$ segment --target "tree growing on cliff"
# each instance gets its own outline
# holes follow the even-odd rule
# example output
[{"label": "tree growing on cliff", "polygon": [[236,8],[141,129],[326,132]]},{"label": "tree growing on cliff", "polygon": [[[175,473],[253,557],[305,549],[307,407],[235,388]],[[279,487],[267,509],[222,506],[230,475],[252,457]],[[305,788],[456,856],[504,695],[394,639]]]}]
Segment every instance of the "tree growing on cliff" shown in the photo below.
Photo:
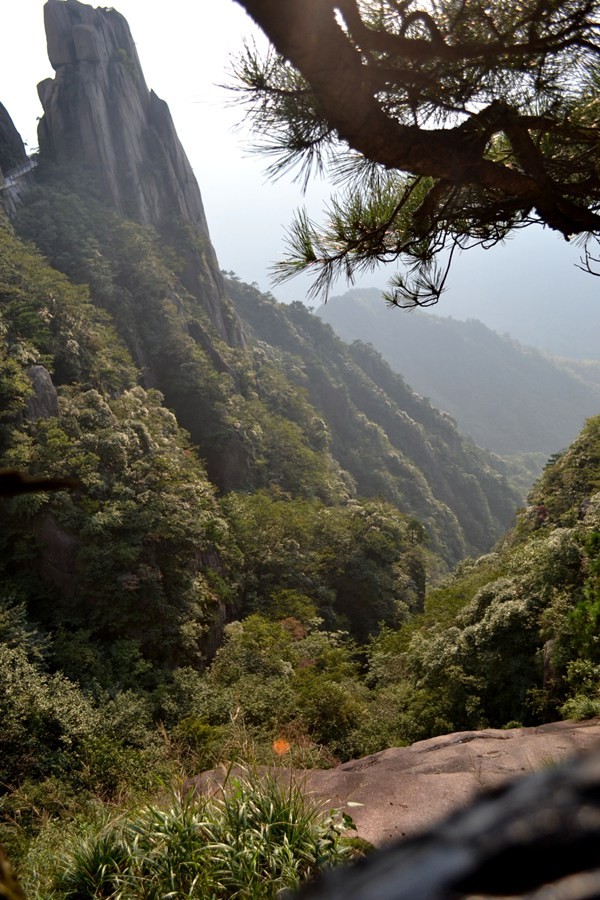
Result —
[{"label": "tree growing on cliff", "polygon": [[396,273],[387,299],[400,306],[429,305],[439,299],[454,251],[476,245],[493,246],[515,230],[539,222],[569,239],[579,235],[583,244],[583,266],[593,272],[600,233],[599,0],[304,0],[238,0],[268,35],[273,47],[265,56],[248,46],[234,65],[235,85],[261,138],[260,149],[273,158],[269,172],[274,176],[298,164],[303,178],[326,166],[343,190],[331,203],[325,225],[320,229],[301,211],[290,228],[288,258],[275,266],[281,281],[304,269],[316,273],[313,291],[323,293],[340,273],[347,277],[379,263],[402,260],[407,274]]}]

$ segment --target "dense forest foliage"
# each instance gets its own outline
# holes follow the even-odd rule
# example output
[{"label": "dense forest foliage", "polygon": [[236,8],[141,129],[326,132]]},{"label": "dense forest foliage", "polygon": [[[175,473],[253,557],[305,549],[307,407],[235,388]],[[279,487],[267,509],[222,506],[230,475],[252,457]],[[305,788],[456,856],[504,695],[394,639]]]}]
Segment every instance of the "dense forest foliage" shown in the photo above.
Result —
[{"label": "dense forest foliage", "polygon": [[[183,772],[186,777],[224,760],[273,761],[278,751],[297,766],[326,765],[444,731],[594,712],[597,708],[598,539],[599,420],[592,420],[572,448],[547,468],[516,528],[494,549],[510,521],[518,500],[501,461],[460,437],[453,422],[417,395],[367,345],[346,346],[302,304],[282,305],[230,276],[227,287],[246,334],[246,347],[231,348],[216,336],[200,306],[181,284],[181,248],[191,234],[174,222],[170,241],[109,211],[82,177],[40,164],[39,179],[13,223],[0,219],[0,468],[73,481],[72,489],[2,496],[0,627],[0,808],[3,843],[17,865],[30,897],[94,896],[99,886],[77,887],[77,859],[112,861],[105,895],[136,896],[131,880],[166,891],[157,845],[134,858],[131,834],[184,829],[199,811],[179,794],[168,812],[146,804]],[[307,857],[325,841],[334,861],[345,856],[334,821],[307,832]],[[216,847],[231,811],[225,802],[208,813]],[[299,876],[274,874],[266,894],[310,873],[308,862]],[[138,808],[132,819],[118,819],[122,808]],[[245,804],[244,783],[231,794]],[[213,895],[231,897],[232,885]]]}]

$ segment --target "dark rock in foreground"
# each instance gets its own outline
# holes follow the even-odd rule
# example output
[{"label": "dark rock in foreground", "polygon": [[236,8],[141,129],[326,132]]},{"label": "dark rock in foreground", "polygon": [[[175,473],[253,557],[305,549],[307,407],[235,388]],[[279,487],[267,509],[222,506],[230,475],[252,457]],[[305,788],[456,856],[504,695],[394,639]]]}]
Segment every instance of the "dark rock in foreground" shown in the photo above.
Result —
[{"label": "dark rock in foreground", "polygon": [[[597,856],[600,837],[600,755],[598,751],[558,766],[546,767],[534,774],[488,793],[428,832],[388,847],[353,866],[329,872],[300,896],[308,900],[445,900],[522,897],[538,900],[582,900],[600,897],[600,867]],[[556,754],[597,741],[598,721],[575,726],[569,722],[527,730],[534,734],[515,734],[504,739],[518,748],[516,762],[527,745],[549,747],[554,742]],[[494,732],[481,732],[472,741],[481,739],[495,741]],[[418,751],[436,751],[435,742],[423,742]],[[484,761],[498,747],[474,755]],[[428,806],[427,793],[420,797],[420,806]],[[537,736],[542,740],[530,742],[528,738]],[[487,761],[485,769],[495,770]],[[394,789],[390,778],[389,791]]]},{"label": "dark rock in foreground", "polygon": [[551,766],[600,743],[600,719],[580,723],[558,722],[534,728],[496,729],[457,733],[429,739],[404,748],[392,748],[362,759],[345,763],[333,769],[310,772],[308,781],[311,791],[328,804],[347,811],[356,823],[359,835],[378,846],[396,838],[415,835],[466,804],[483,791],[498,787],[510,780]]}]

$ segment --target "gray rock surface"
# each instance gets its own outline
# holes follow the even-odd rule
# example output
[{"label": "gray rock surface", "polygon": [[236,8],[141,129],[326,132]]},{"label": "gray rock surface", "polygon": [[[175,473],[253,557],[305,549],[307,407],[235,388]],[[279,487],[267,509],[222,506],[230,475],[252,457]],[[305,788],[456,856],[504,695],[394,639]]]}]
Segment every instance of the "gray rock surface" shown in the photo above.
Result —
[{"label": "gray rock surface", "polygon": [[[303,900],[481,900],[485,898],[528,898],[532,900],[589,900],[600,897],[600,866],[598,852],[600,837],[600,751],[577,756],[564,764],[554,766],[544,765],[534,773],[479,796],[469,805],[412,838],[388,845],[381,851],[368,856],[357,865],[332,870],[300,894]],[[597,744],[598,726],[597,722],[544,727],[539,734],[541,747],[562,753],[573,744],[580,747],[588,742]],[[528,739],[526,735],[507,737],[507,747]]]},{"label": "gray rock surface", "polygon": [[[298,894],[298,900],[472,900],[523,898],[530,900],[589,900],[600,897],[600,719],[578,722],[558,722],[537,727],[455,733],[388,750],[326,770],[291,773],[326,809],[336,807],[352,815],[361,836],[379,847],[353,865],[331,869]],[[224,772],[213,769],[195,781],[201,790],[213,790],[222,783]],[[290,770],[275,769],[287,781]]]},{"label": "gray rock surface", "polygon": [[22,183],[14,178],[6,176],[27,165],[28,159],[22,139],[5,107],[0,102],[0,207],[9,216],[13,214],[19,204],[21,191],[25,189],[29,180],[26,175]]},{"label": "gray rock surface", "polygon": [[38,90],[44,113],[37,130],[41,154],[62,164],[84,168],[93,174],[104,196],[121,214],[164,233],[173,222],[179,220],[193,226],[197,247],[186,262],[186,286],[202,303],[221,337],[233,345],[243,343],[241,329],[228,301],[214,250],[211,244],[199,187],[175,129],[167,104],[147,87],[134,42],[125,18],[113,8],[95,9],[76,0],[47,0],[44,11],[49,59],[57,75],[40,83]]},{"label": "gray rock surface", "polygon": [[28,368],[27,373],[32,385],[33,393],[28,397],[25,414],[25,418],[29,421],[35,421],[40,418],[44,418],[58,416],[59,412],[58,395],[49,373],[42,365],[33,365]]},{"label": "gray rock surface", "polygon": [[[433,738],[400,748],[393,748],[325,770],[310,770],[293,773],[304,789],[326,808],[336,808],[348,813],[356,824],[358,836],[377,846],[419,835],[468,804],[476,797],[520,777],[549,770],[565,760],[597,747],[600,752],[600,718],[581,722],[563,721],[530,728],[496,729],[456,733]],[[223,781],[223,770],[217,769],[204,773],[195,780],[201,790],[209,790]],[[283,769],[284,775],[289,778],[289,770]]]},{"label": "gray rock surface", "polygon": [[0,102],[0,184],[2,179],[2,175],[26,162],[27,157],[22,139],[15,126],[6,108]]},{"label": "gray rock surface", "polygon": [[558,722],[537,727],[457,733],[425,740],[404,748],[392,748],[362,759],[345,763],[331,770],[320,770],[308,773],[307,785],[311,791],[330,806],[342,809],[350,814],[356,823],[359,835],[378,846],[391,840],[417,834],[469,802],[478,794],[501,785],[517,777],[547,768],[595,745],[600,748],[600,719],[580,722]]}]

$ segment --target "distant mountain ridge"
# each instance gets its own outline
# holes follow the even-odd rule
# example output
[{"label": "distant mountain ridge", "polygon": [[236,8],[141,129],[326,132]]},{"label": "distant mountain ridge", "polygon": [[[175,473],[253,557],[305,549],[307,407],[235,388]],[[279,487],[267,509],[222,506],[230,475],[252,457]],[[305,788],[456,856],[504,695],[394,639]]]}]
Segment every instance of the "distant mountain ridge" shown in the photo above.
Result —
[{"label": "distant mountain ridge", "polygon": [[453,417],[462,433],[469,436],[478,444],[500,454],[540,453],[548,456],[564,448],[576,437],[586,419],[600,410],[600,390],[594,368],[588,376],[583,363],[558,360],[494,332],[477,320],[462,321],[418,312],[405,313],[395,309],[386,309],[378,289],[354,289],[341,296],[334,296],[316,312],[347,342],[359,340],[373,345],[395,371],[400,373],[415,389]]}]

